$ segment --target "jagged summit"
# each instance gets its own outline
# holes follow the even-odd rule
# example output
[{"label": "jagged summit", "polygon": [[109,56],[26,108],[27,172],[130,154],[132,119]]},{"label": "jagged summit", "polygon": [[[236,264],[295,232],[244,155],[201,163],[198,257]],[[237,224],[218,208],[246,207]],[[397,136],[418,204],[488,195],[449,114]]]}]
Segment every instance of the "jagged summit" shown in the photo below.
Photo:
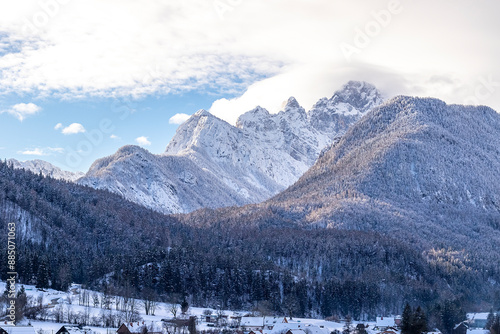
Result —
[{"label": "jagged summit", "polygon": [[339,90],[335,92],[330,101],[338,103],[344,103],[348,104],[352,106],[358,111],[362,113],[366,112],[372,108],[382,103],[383,99],[381,93],[377,90],[375,86],[366,82],[360,81],[349,81]]},{"label": "jagged summit", "polygon": [[297,101],[294,97],[290,97],[283,105],[282,109],[286,111],[287,110],[292,109],[296,109],[301,108],[301,107]]},{"label": "jagged summit", "polygon": [[[382,94],[372,85],[366,82],[350,81],[339,90],[337,90],[330,99],[326,98],[320,99],[312,108],[308,113],[309,123],[317,130],[322,133],[330,133],[334,132],[338,135],[344,134],[351,125],[362,117],[370,110],[383,102]],[[335,127],[332,132],[331,126]],[[333,140],[334,136],[329,138]]]},{"label": "jagged summit", "polygon": [[236,127],[241,128],[253,128],[257,130],[264,129],[269,129],[274,126],[273,122],[270,122],[270,114],[268,110],[259,106],[258,106],[252,110],[240,115],[236,123]]}]

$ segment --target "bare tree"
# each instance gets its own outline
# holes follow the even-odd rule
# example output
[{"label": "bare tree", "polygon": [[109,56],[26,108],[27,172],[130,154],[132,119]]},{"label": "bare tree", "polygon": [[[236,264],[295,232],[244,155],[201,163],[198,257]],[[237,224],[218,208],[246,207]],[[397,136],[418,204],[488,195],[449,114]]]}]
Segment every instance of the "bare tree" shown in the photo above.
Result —
[{"label": "bare tree", "polygon": [[67,308],[66,317],[68,323],[76,323],[75,318],[75,314],[72,309],[72,306],[69,304]]},{"label": "bare tree", "polygon": [[101,308],[108,310],[112,309],[111,308],[111,297],[107,292],[103,292],[103,293],[101,296]]},{"label": "bare tree", "polygon": [[85,305],[83,310],[82,317],[82,321],[84,325],[89,325],[90,319],[90,309],[88,305]]},{"label": "bare tree", "polygon": [[99,305],[99,296],[95,291],[92,296],[93,305],[96,309]]},{"label": "bare tree", "polygon": [[178,304],[174,303],[171,304],[169,309],[170,313],[172,313],[174,319],[176,319],[178,311],[179,311],[179,308]]},{"label": "bare tree", "polygon": [[144,289],[143,294],[144,298],[142,302],[143,305],[145,310],[146,315],[154,315],[156,309],[157,303],[156,298],[157,300],[157,296],[154,290],[150,289]]},{"label": "bare tree", "polygon": [[127,304],[128,306],[126,310],[125,311],[125,321],[128,322],[132,322],[137,321],[141,319],[139,315],[138,309],[139,307],[137,300],[134,298],[130,298]]}]

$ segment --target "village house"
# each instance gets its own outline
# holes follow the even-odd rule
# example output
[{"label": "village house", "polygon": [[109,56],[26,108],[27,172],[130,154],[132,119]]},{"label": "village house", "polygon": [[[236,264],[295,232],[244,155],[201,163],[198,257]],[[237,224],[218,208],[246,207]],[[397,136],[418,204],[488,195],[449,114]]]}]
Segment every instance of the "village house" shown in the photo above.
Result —
[{"label": "village house", "polygon": [[89,334],[93,331],[90,328],[86,327],[80,327],[64,325],[55,333],[58,334]]}]

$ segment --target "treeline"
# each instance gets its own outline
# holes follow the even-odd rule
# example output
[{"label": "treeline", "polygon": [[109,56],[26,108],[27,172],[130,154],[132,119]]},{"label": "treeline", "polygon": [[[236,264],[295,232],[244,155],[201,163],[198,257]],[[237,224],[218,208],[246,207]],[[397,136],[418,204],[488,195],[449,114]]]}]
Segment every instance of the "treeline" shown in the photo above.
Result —
[{"label": "treeline", "polygon": [[[458,300],[463,305],[473,305],[480,300],[492,303],[494,288],[485,284],[487,276],[454,262],[431,261],[406,243],[372,232],[330,230],[308,230],[286,227],[254,227],[244,216],[239,225],[221,222],[209,228],[191,226],[180,222],[176,216],[165,216],[129,202],[114,194],[47,178],[26,171],[15,170],[0,161],[0,228],[5,231],[8,221],[17,223],[17,269],[21,283],[64,290],[73,282],[114,295],[145,300],[176,301],[187,300],[191,305],[237,309],[255,309],[263,313],[296,316],[352,316],[356,319],[371,319],[377,315],[401,312],[405,302],[409,300],[427,308],[449,299]],[[0,261],[0,277],[4,280],[7,270],[5,261]],[[6,245],[6,233],[0,233],[0,244]],[[275,216],[270,212],[263,220],[271,219]]]}]

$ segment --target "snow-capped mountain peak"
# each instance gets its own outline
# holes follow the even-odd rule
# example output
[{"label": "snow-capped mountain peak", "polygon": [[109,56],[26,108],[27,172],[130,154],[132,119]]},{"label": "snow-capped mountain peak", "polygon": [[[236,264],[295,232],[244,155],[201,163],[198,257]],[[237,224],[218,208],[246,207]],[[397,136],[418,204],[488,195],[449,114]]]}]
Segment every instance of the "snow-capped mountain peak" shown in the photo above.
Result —
[{"label": "snow-capped mountain peak", "polygon": [[257,130],[265,129],[269,129],[274,126],[274,122],[270,122],[270,114],[268,110],[259,106],[258,106],[252,110],[240,115],[236,123],[236,127],[243,129],[249,129],[249,128]]},{"label": "snow-capped mountain peak", "polygon": [[[350,81],[343,86],[340,90],[336,91],[330,100],[331,105],[339,104],[350,105],[358,112],[363,114],[374,107],[382,103],[383,99],[381,93],[371,84],[360,81]],[[338,111],[343,112],[343,109]]]},{"label": "snow-capped mountain peak", "polygon": [[330,99],[324,97],[318,101],[308,113],[309,121],[314,128],[323,133],[332,133],[330,126],[334,125],[336,134],[343,134],[349,126],[358,120],[370,110],[383,102],[382,94],[372,85],[366,82],[354,81],[350,81],[339,90],[336,91]]}]

